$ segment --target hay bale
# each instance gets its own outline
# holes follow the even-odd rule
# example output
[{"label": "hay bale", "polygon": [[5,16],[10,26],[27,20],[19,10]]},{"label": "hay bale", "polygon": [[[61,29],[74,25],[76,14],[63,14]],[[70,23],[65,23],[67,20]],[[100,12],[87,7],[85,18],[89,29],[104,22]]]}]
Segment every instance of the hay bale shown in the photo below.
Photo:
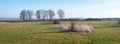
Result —
[{"label": "hay bale", "polygon": [[67,25],[60,25],[59,28],[61,31],[69,31],[71,29],[69,27],[71,26]]},{"label": "hay bale", "polygon": [[60,27],[58,27],[61,31],[70,32],[77,32],[81,34],[86,34],[94,32],[94,28],[92,26],[86,25],[79,25],[72,23],[70,24],[72,25],[64,25],[62,24],[58,26]]},{"label": "hay bale", "polygon": [[76,29],[73,29],[73,31],[78,32],[82,34],[85,34],[94,32],[94,28],[92,26],[84,25],[78,25],[73,27]]}]

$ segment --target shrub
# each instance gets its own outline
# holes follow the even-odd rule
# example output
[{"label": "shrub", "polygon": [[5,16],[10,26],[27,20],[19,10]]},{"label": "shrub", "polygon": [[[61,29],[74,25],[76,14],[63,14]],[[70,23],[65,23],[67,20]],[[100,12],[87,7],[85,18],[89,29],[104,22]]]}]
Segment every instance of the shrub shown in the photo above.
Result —
[{"label": "shrub", "polygon": [[59,24],[60,22],[60,20],[53,20],[53,24]]},{"label": "shrub", "polygon": [[70,26],[71,31],[74,31],[75,27],[75,22],[71,22],[71,28]]},{"label": "shrub", "polygon": [[119,19],[118,24],[120,24],[120,20]]}]

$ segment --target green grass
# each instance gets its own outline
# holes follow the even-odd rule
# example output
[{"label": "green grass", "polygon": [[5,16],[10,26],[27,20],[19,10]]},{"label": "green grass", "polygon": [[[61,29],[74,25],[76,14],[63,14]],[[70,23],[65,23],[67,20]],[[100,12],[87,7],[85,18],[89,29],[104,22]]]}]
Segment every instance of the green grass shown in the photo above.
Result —
[{"label": "green grass", "polygon": [[[79,24],[84,24],[93,26],[95,28],[95,32],[91,34],[82,35],[74,32],[62,32],[55,28],[54,28],[56,25],[48,23],[49,22],[0,22],[0,44],[120,44],[120,25],[115,24],[118,22],[116,21],[80,21],[76,23]],[[69,24],[69,22],[62,22],[62,24]]]}]

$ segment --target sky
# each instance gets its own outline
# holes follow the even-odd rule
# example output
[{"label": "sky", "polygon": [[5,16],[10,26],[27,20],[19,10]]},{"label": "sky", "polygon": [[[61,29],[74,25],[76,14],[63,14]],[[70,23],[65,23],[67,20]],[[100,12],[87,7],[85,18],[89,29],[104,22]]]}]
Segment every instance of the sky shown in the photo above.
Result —
[{"label": "sky", "polygon": [[[28,10],[33,10],[35,14],[36,9],[37,10],[42,9],[47,10],[51,9],[55,11],[56,15],[55,17],[58,17],[56,12],[60,9],[64,10],[65,14],[65,18],[120,18],[120,0],[0,0],[0,18],[19,18],[20,11],[25,9]],[[33,17],[35,17],[34,15]]]}]

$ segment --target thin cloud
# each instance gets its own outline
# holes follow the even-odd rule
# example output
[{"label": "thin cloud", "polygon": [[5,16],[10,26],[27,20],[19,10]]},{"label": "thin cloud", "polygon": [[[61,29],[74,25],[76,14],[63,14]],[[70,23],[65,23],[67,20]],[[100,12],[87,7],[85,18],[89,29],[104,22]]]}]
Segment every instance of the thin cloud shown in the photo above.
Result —
[{"label": "thin cloud", "polygon": [[90,5],[86,6],[80,7],[81,10],[91,10],[100,9],[113,8],[120,7],[120,1],[118,2],[111,2],[104,4],[101,3],[101,4]]},{"label": "thin cloud", "polygon": [[[70,10],[72,11],[71,13],[69,9],[69,13],[67,13],[73,17],[94,17],[94,18],[98,17],[102,18],[103,17],[120,17],[120,0],[114,0],[116,1],[111,0],[109,1],[108,1],[105,3],[94,4],[82,6],[77,7],[73,9]],[[69,17],[70,17],[70,16],[69,15]]]}]

